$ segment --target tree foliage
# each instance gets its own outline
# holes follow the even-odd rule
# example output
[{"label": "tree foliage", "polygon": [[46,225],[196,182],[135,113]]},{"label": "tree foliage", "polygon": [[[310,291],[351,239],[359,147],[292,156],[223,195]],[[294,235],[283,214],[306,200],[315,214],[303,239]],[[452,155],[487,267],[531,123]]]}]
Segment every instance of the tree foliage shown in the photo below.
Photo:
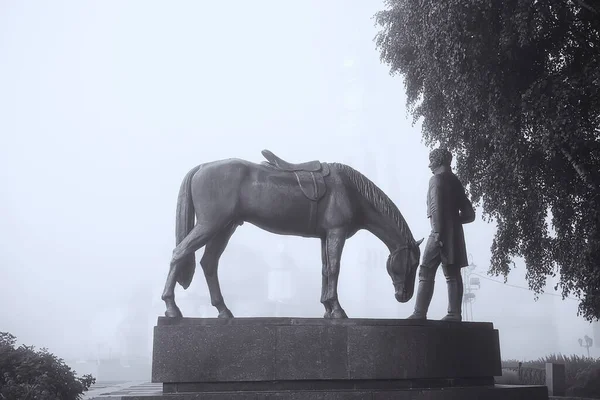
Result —
[{"label": "tree foliage", "polygon": [[5,400],[19,399],[24,400],[79,400],[84,392],[96,381],[90,374],[82,377],[76,377],[74,372],[65,364],[63,360],[50,353],[45,349],[36,350],[31,346],[23,346],[15,347],[16,339],[11,333],[0,332],[0,399]]},{"label": "tree foliage", "polygon": [[475,204],[482,205],[485,219],[496,221],[497,229],[492,246],[491,274],[507,277],[514,257],[524,257],[529,285],[537,294],[543,291],[547,277],[560,272],[559,286],[564,296],[573,293],[580,298],[579,312],[589,321],[600,316],[600,14],[588,0],[572,1],[507,0],[503,1],[463,0],[387,0],[385,9],[374,16],[380,30],[375,40],[383,62],[389,65],[392,73],[403,75],[408,102],[407,106],[415,121],[422,119],[422,132],[426,145],[444,145],[456,155],[457,173],[468,189]]}]

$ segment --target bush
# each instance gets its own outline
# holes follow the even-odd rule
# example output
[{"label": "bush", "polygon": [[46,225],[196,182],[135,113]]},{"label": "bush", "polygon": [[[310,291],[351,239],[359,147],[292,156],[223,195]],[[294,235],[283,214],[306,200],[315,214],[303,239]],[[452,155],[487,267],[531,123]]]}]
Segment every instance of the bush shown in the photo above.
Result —
[{"label": "bush", "polygon": [[534,361],[526,361],[521,363],[517,360],[507,360],[502,362],[503,373],[501,377],[496,377],[496,383],[501,384],[545,385],[545,363],[565,364],[565,381],[567,389],[567,395],[572,396],[592,398],[600,398],[600,359],[588,357],[582,357],[577,355],[567,356],[560,354],[553,354]]},{"label": "bush", "polygon": [[44,348],[36,351],[33,346],[23,346],[15,347],[16,337],[10,333],[0,332],[0,399],[5,400],[19,399],[24,400],[79,400],[84,392],[96,381],[91,375],[85,375],[81,377],[76,377],[75,372],[61,359],[50,353]]},{"label": "bush", "polygon": [[600,365],[592,365],[581,371],[576,376],[576,383],[568,389],[566,394],[570,396],[586,397],[591,398],[600,398]]},{"label": "bush", "polygon": [[589,357],[584,357],[576,355],[567,356],[560,354],[552,354],[536,360],[524,363],[524,366],[536,368],[545,368],[545,363],[556,363],[565,365],[565,373],[566,387],[568,388],[577,385],[577,376],[580,372],[584,371],[593,366],[600,366],[600,360]]},{"label": "bush", "polygon": [[514,359],[508,359],[510,360],[505,360],[501,362],[502,368],[513,369],[517,369],[518,367],[518,365],[521,361]]}]

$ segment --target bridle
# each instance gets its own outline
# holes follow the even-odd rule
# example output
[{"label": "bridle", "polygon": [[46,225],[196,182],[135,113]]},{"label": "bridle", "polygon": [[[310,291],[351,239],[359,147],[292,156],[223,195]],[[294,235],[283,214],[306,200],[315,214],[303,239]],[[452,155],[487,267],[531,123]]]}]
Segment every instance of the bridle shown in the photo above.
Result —
[{"label": "bridle", "polygon": [[417,245],[415,240],[411,241],[413,242],[408,242],[405,244],[401,246],[400,246],[393,250],[392,254],[394,254],[406,249],[413,247],[416,247]]},{"label": "bridle", "polygon": [[[401,251],[408,249],[412,247],[418,247],[417,242],[414,240],[406,242],[405,244],[398,247],[391,252],[390,257],[393,257]],[[392,281],[394,285],[398,283],[400,283],[400,281],[393,278],[392,277]]]}]

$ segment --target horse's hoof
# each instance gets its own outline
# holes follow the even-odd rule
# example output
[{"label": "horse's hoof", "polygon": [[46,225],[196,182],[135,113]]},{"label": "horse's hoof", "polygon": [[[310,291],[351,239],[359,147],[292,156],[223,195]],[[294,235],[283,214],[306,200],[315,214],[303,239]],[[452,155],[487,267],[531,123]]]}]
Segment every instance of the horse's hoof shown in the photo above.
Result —
[{"label": "horse's hoof", "polygon": [[348,318],[348,317],[344,310],[342,309],[337,309],[332,311],[332,318],[337,319],[343,319]]},{"label": "horse's hoof", "polygon": [[171,318],[182,318],[183,316],[180,310],[177,306],[173,306],[175,307],[169,307],[165,312],[165,316]]},{"label": "horse's hoof", "polygon": [[228,309],[226,309],[218,313],[218,318],[234,318],[234,317],[230,310]]}]

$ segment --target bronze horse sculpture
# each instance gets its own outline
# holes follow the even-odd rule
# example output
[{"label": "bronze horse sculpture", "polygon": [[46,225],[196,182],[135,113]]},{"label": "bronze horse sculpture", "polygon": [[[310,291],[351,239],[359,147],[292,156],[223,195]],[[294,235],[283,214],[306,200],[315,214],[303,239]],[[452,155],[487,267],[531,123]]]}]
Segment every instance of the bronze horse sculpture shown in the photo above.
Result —
[{"label": "bronze horse sculpture", "polygon": [[262,153],[268,162],[258,164],[238,159],[219,160],[199,165],[188,172],[182,182],[177,203],[176,222],[176,243],[162,297],[166,304],[166,317],[182,317],[181,312],[175,302],[174,291],[177,282],[186,290],[192,281],[195,269],[195,252],[205,245],[204,253],[200,262],[207,282],[212,305],[216,307],[220,318],[232,318],[232,314],[225,304],[221,291],[217,272],[219,259],[237,227],[247,222],[272,233],[317,238],[321,239],[322,259],[322,285],[321,302],[325,308],[324,318],[348,318],[338,301],[337,289],[341,255],[346,240],[362,229],[368,230],[381,240],[391,251],[387,261],[387,270],[392,279],[397,301],[406,302],[413,298],[415,277],[420,257],[419,246],[423,239],[415,241],[406,222],[398,209],[385,193],[361,173],[344,164],[313,161],[297,164],[288,163],[265,149]]}]

